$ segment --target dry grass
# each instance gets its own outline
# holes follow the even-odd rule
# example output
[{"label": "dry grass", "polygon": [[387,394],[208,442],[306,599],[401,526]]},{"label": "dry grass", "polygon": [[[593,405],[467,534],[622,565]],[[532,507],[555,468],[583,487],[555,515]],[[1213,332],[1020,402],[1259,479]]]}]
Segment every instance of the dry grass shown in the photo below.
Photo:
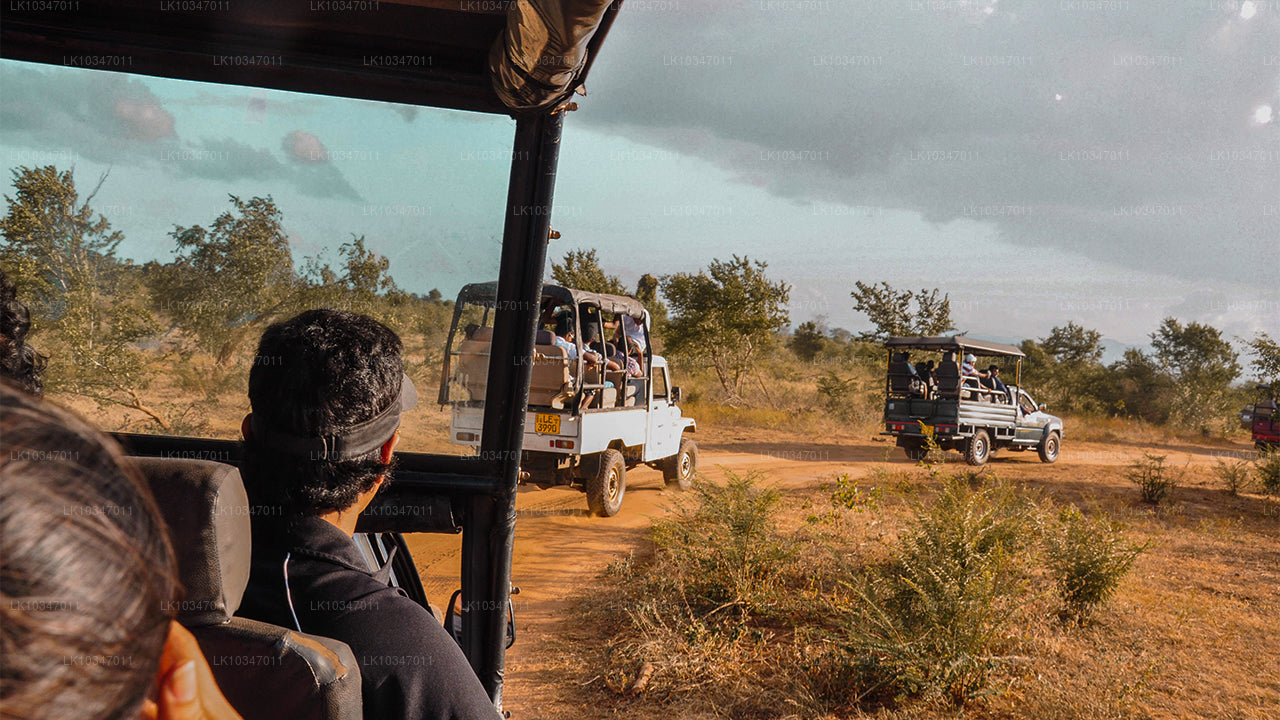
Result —
[{"label": "dry grass", "polygon": [[[1280,676],[1272,671],[1280,628],[1280,505],[1261,495],[1223,493],[1211,465],[1190,465],[1187,483],[1173,492],[1158,509],[1141,502],[1122,465],[1079,467],[1011,462],[996,465],[1007,482],[1022,488],[1046,512],[1074,504],[1089,518],[1108,516],[1120,524],[1125,544],[1147,544],[1110,599],[1080,624],[1063,622],[1051,572],[1042,566],[1028,569],[1022,599],[1011,608],[1011,623],[998,648],[1010,660],[992,667],[985,688],[960,709],[943,702],[906,699],[877,706],[830,703],[829,696],[843,683],[857,682],[853,674],[840,674],[804,624],[824,622],[810,601],[832,591],[820,578],[831,570],[830,548],[840,548],[866,568],[885,563],[911,517],[911,501],[932,498],[939,486],[926,470],[900,464],[865,466],[855,475],[861,491],[875,488],[877,502],[852,509],[831,504],[832,490],[851,490],[850,482],[787,490],[779,504],[778,533],[800,548],[777,590],[793,599],[790,612],[774,610],[766,622],[758,618],[736,634],[726,631],[698,610],[674,623],[664,597],[644,582],[654,568],[670,581],[673,572],[652,543],[618,566],[590,591],[591,598],[611,597],[607,606],[593,600],[565,622],[565,635],[556,645],[564,664],[557,669],[575,682],[562,682],[558,700],[571,717],[688,718],[714,717],[769,718],[871,717],[893,719],[967,716],[983,718],[1271,718],[1280,715]],[[646,660],[656,668],[646,692],[626,695],[626,687]]]}]

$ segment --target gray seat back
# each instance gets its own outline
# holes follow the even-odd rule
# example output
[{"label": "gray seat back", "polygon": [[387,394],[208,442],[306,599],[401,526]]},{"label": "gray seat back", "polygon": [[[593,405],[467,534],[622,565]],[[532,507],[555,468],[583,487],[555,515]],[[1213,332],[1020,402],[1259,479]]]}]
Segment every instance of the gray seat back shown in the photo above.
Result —
[{"label": "gray seat back", "polygon": [[361,679],[354,655],[345,643],[235,616],[249,579],[251,550],[250,508],[238,470],[229,464],[182,458],[137,458],[137,464],[149,484],[169,528],[186,596],[178,602],[178,620],[196,636],[223,693],[245,720],[280,720],[284,718],[314,718],[318,720],[359,720],[362,716]]}]

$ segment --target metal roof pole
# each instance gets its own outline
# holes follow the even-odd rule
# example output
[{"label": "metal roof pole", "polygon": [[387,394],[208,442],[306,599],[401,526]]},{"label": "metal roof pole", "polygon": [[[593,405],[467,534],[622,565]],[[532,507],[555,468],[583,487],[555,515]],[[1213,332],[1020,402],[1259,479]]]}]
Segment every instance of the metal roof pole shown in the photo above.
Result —
[{"label": "metal roof pole", "polygon": [[531,364],[549,233],[549,221],[564,114],[541,114],[517,118],[505,221],[480,455],[500,463],[501,473],[492,495],[475,495],[469,503],[462,548],[462,586],[466,609],[463,616],[465,653],[496,706],[501,709],[505,663],[506,609],[509,598],[515,523],[515,503],[531,373]]}]

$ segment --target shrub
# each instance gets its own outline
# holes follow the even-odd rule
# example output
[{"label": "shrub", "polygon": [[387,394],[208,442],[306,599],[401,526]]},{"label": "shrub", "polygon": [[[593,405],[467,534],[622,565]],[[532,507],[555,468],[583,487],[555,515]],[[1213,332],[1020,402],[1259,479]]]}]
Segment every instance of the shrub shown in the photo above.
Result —
[{"label": "shrub", "polygon": [[1144,546],[1134,546],[1124,540],[1118,527],[1107,518],[1087,519],[1075,506],[1068,506],[1059,513],[1057,526],[1046,533],[1045,540],[1048,563],[1055,576],[1058,595],[1064,604],[1063,617],[1083,620],[1096,607],[1110,598]]},{"label": "shrub", "polygon": [[1255,470],[1259,484],[1266,493],[1273,495],[1280,495],[1280,450],[1273,450],[1268,453],[1260,453],[1257,460]]},{"label": "shrub", "polygon": [[1242,460],[1227,462],[1218,460],[1215,467],[1215,472],[1223,483],[1225,490],[1231,495],[1236,495],[1248,484],[1250,473],[1249,463]]},{"label": "shrub", "polygon": [[869,509],[873,511],[878,510],[878,504],[882,493],[878,487],[872,487],[865,490],[860,487],[858,481],[845,472],[836,477],[836,484],[831,496],[832,505],[859,512]]},{"label": "shrub", "polygon": [[1148,453],[1144,453],[1142,458],[1133,462],[1126,474],[1133,483],[1139,486],[1142,500],[1153,505],[1157,505],[1172,492],[1177,485],[1178,477],[1173,471],[1165,466],[1166,456],[1159,456]]},{"label": "shrub", "polygon": [[1013,614],[1024,576],[1017,556],[1032,540],[1030,507],[1023,497],[991,483],[973,490],[963,479],[951,478],[931,507],[916,506],[914,519],[901,538],[894,563],[849,581],[852,603],[842,608],[844,644],[859,670],[865,694],[876,690],[882,700],[914,695],[939,696],[960,704],[982,693],[990,670],[1000,661],[992,653],[1003,640],[1003,630]]},{"label": "shrub", "polygon": [[767,612],[776,599],[773,592],[778,582],[778,568],[794,555],[794,550],[776,531],[777,504],[782,496],[777,490],[757,487],[761,474],[753,471],[742,477],[727,471],[724,486],[695,481],[693,503],[680,507],[674,515],[655,524],[653,536],[669,570],[663,581],[672,585],[694,613],[720,611],[728,607],[737,607],[742,611]]}]

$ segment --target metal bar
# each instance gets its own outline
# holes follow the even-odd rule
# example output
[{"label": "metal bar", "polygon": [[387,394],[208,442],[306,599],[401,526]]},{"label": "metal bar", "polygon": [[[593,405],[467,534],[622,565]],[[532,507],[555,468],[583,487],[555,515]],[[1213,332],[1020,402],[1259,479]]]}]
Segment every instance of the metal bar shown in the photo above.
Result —
[{"label": "metal bar", "polygon": [[492,496],[472,498],[463,537],[463,649],[497,708],[501,709],[505,666],[506,608],[510,593],[511,559],[514,545],[515,501],[523,440],[534,340],[549,230],[549,219],[563,118],[560,113],[517,117],[495,316],[480,455],[502,463],[501,481]]}]

